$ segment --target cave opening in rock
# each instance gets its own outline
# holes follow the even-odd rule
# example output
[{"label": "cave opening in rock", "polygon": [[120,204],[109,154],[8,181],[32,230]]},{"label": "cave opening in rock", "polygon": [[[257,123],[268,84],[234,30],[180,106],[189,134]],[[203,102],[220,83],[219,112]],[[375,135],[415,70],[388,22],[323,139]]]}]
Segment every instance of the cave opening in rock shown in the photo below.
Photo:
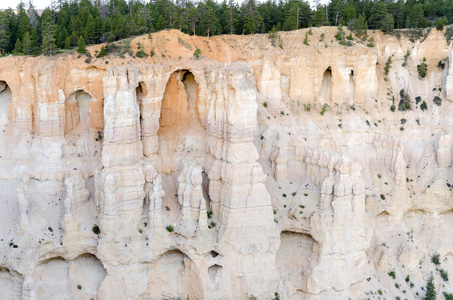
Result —
[{"label": "cave opening in rock", "polygon": [[8,85],[5,81],[0,81],[0,156],[5,157],[7,152],[8,147],[7,136],[14,135],[8,128],[10,128],[10,124],[8,116],[9,107],[12,100],[12,92]]},{"label": "cave opening in rock", "polygon": [[303,276],[310,264],[312,257],[315,240],[310,235],[306,234],[288,231],[283,231],[280,236],[281,240],[281,244],[276,256],[276,265],[282,279],[287,282],[288,292],[287,298],[288,298],[302,288],[304,284],[303,280],[304,276]]},{"label": "cave opening in rock", "polygon": [[200,119],[204,117],[199,114],[199,86],[193,73],[187,70],[179,70],[172,73],[166,85],[166,88],[162,100],[158,134],[159,142],[159,154],[163,159],[163,169],[175,171],[181,167],[181,162],[189,160],[196,161],[205,155],[206,132]]},{"label": "cave opening in rock", "polygon": [[0,130],[3,131],[8,122],[8,112],[9,106],[12,100],[12,94],[11,90],[8,85],[5,81],[0,81]]},{"label": "cave opening in rock", "polygon": [[67,261],[60,257],[51,258],[44,261],[35,269],[32,276],[35,283],[35,292],[42,299],[62,299],[69,295],[78,295],[82,299],[97,298],[97,292],[99,286],[106,276],[106,271],[103,265],[97,257],[91,254],[82,254],[73,260]]},{"label": "cave opening in rock", "polygon": [[90,125],[90,102],[92,98],[90,94],[83,90],[77,90],[70,95],[65,103],[65,115],[66,113],[65,133],[78,128],[82,130],[85,129],[89,129]]},{"label": "cave opening in rock", "polygon": [[0,287],[1,295],[2,299],[22,299],[22,287],[23,277],[19,274],[4,267],[0,267]]},{"label": "cave opening in rock", "polygon": [[320,103],[324,103],[332,101],[331,100],[331,93],[332,77],[332,73],[330,65],[325,71],[323,75],[322,83],[321,88],[319,95],[319,99]]},{"label": "cave opening in rock", "polygon": [[139,106],[140,116],[140,126],[141,138],[143,141],[143,112],[144,114],[142,102],[143,101],[143,97],[146,96],[147,92],[146,87],[144,82],[140,82],[137,87],[136,90],[136,96],[137,102]]},{"label": "cave opening in rock", "polygon": [[200,277],[197,268],[192,260],[185,254],[178,250],[171,250],[166,252],[159,258],[150,264],[148,270],[148,277],[147,290],[142,298],[145,299],[176,299],[178,298],[203,299],[203,291]]}]

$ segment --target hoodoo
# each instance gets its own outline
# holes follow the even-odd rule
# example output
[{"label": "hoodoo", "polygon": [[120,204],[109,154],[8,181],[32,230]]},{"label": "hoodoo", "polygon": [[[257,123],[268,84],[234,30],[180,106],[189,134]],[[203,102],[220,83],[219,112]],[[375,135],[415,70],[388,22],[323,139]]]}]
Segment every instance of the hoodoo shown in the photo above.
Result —
[{"label": "hoodoo", "polygon": [[277,33],[279,46],[267,35],[197,37],[171,29],[106,45],[86,46],[87,54],[69,52],[48,56],[9,56],[0,58],[0,299],[339,299],[422,298],[430,290],[451,298],[453,287],[447,276],[453,273],[453,195],[452,190],[453,82],[452,47],[440,30],[425,30],[418,40],[403,30],[393,35],[368,31],[368,41],[354,38],[347,29],[348,43],[335,41],[338,29],[332,26]]}]

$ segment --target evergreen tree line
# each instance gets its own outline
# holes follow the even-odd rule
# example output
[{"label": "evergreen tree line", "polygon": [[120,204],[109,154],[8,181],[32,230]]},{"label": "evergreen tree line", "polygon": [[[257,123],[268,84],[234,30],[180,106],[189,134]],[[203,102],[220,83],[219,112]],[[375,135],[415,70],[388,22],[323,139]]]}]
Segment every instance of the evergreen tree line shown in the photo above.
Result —
[{"label": "evergreen tree line", "polygon": [[381,29],[387,33],[396,28],[424,28],[435,25],[440,29],[453,22],[453,0],[380,0],[376,1],[366,0],[332,0],[326,5],[319,5],[313,10],[307,2],[299,0],[269,0],[262,2],[247,0],[240,5],[233,0],[224,0],[218,3],[212,0],[203,0],[195,2],[188,0],[152,0],[147,3],[135,0],[53,0],[51,7],[46,8],[40,17],[31,4],[19,4],[16,12],[10,9],[0,12],[0,50],[2,55],[9,53],[17,54],[21,53],[29,55],[52,54],[59,49],[70,49],[83,43],[92,44],[103,42],[111,42],[133,36],[173,28],[192,35],[207,36],[222,34],[247,34],[273,32],[282,30],[286,31],[313,26],[349,26],[352,30],[356,26],[372,29]]}]

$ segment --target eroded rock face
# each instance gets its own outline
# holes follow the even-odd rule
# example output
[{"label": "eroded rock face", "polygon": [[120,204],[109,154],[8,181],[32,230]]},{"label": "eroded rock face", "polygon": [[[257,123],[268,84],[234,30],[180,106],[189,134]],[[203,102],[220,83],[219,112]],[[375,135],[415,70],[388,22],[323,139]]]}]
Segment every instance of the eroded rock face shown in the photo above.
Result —
[{"label": "eroded rock face", "polygon": [[[383,291],[385,297],[413,298],[424,293],[427,277],[433,274],[438,292],[452,293],[453,288],[429,262],[436,252],[442,259],[437,269],[453,273],[451,228],[453,224],[452,173],[451,51],[440,32],[430,32],[422,42],[373,33],[376,47],[367,47],[357,42],[350,48],[333,43],[336,28],[313,28],[309,47],[304,46],[305,30],[282,33],[283,49],[272,46],[267,35],[239,36],[191,37],[173,30],[135,38],[146,49],[156,49],[156,57],[129,59],[127,64],[112,55],[89,64],[71,54],[47,58],[8,57],[0,59],[0,290],[11,299],[91,298],[96,299],[249,299],[272,299],[278,295],[283,299],[360,299]],[[417,77],[417,64],[426,56],[429,72],[425,80]],[[187,47],[200,48],[204,57],[198,61]],[[383,66],[391,55],[394,64],[386,76]],[[436,68],[439,60],[446,62],[446,69]],[[186,46],[177,46],[181,38]]]}]

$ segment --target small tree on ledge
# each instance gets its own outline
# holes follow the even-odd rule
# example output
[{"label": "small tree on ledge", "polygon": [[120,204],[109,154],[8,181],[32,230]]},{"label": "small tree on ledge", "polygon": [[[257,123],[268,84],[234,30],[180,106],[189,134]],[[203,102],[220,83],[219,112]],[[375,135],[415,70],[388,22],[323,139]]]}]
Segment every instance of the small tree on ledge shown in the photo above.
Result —
[{"label": "small tree on ledge", "polygon": [[86,53],[85,44],[85,42],[82,36],[81,35],[78,41],[78,45],[77,52],[81,54]]}]

